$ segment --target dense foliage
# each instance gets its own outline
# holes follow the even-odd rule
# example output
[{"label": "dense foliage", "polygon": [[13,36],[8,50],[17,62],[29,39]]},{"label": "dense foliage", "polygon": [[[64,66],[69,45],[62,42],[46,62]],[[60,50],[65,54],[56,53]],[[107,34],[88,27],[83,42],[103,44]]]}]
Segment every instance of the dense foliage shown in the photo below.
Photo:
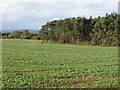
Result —
[{"label": "dense foliage", "polygon": [[28,31],[30,30],[26,30],[18,31],[20,30],[16,30],[12,32],[5,32],[1,34],[1,35],[3,39],[5,38],[9,38],[22,39],[40,39],[39,35],[37,34],[39,33],[32,33]]},{"label": "dense foliage", "polygon": [[45,25],[43,25],[41,30],[39,32],[42,40],[52,42],[69,43],[77,43],[86,42],[90,44],[99,45],[111,45],[116,46],[120,43],[118,43],[118,38],[119,36],[118,31],[120,31],[120,15],[116,14],[118,13],[113,13],[111,14],[106,14],[106,16],[102,17],[92,18],[92,16],[89,18],[83,17],[71,18],[67,18],[63,20],[57,20],[49,22]]},{"label": "dense foliage", "polygon": [[79,17],[75,18],[76,17],[71,18],[67,18],[62,20],[56,20],[49,22],[42,26],[41,31],[40,29],[39,34],[35,33],[34,34],[29,32],[28,30],[24,30],[20,31],[17,30],[10,33],[2,33],[3,38],[11,38],[30,39],[34,39],[41,40],[45,42],[51,42],[68,43],[73,43],[80,44],[82,43],[96,45],[109,45],[116,46],[120,45],[119,41],[118,41],[120,38],[119,34],[120,30],[120,15],[116,13],[110,13],[112,14],[107,14],[103,17],[92,18],[92,16],[90,16],[90,18],[83,17]]}]

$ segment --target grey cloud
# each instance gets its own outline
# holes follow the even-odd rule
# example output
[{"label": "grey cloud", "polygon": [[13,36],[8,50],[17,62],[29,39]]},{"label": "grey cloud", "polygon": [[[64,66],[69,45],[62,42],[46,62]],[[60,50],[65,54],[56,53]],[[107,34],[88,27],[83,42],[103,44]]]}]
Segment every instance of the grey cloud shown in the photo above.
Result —
[{"label": "grey cloud", "polygon": [[[46,23],[46,22],[51,20],[55,18],[59,18],[60,19],[68,17],[73,17],[80,16],[84,15],[88,17],[91,15],[93,15],[95,17],[99,15],[105,15],[106,12],[111,12],[117,8],[112,8],[111,4],[114,4],[112,3],[105,4],[101,3],[95,3],[87,2],[89,3],[73,2],[48,2],[50,3],[40,2],[24,2],[22,3],[18,3],[14,5],[11,5],[11,10],[9,10],[10,4],[9,7],[6,7],[6,11],[4,11],[4,18],[5,18],[3,22],[3,29],[10,29],[27,28],[37,29],[39,28]],[[17,6],[18,4],[18,7],[15,7]],[[18,11],[17,9],[18,8]],[[113,9],[110,9],[111,8]]]}]

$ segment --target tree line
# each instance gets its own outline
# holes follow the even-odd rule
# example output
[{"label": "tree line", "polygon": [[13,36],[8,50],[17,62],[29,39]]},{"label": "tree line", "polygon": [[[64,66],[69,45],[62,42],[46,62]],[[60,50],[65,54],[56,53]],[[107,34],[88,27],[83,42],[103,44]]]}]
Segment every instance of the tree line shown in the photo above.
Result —
[{"label": "tree line", "polygon": [[18,39],[35,39],[39,40],[40,38],[38,34],[39,33],[32,33],[28,31],[30,30],[26,30],[18,31],[20,30],[16,30],[12,32],[7,32],[1,33],[1,35],[3,39],[13,39],[11,38]]},{"label": "tree line", "polygon": [[[120,33],[119,35],[120,29],[120,15],[116,13],[112,13],[110,14],[106,14],[106,15],[102,17],[100,16],[96,18],[92,18],[92,16],[88,17],[90,18],[83,17],[79,17],[75,18],[76,17],[71,18],[67,18],[59,20],[55,20],[50,22],[48,22],[44,25],[42,27],[38,34],[35,34],[31,33],[27,30],[19,31],[17,30],[10,33],[7,33],[7,37],[9,38],[13,38],[30,39],[38,39],[43,41],[44,42],[50,42],[67,43],[71,43],[78,44],[85,43],[95,45],[107,45],[118,46],[119,44],[119,39]],[[2,36],[4,36],[4,33],[2,33]]]},{"label": "tree line", "polygon": [[92,18],[92,16],[90,16],[90,18],[83,17],[79,17],[75,18],[76,17],[71,18],[67,18],[63,20],[57,20],[49,22],[45,25],[43,25],[41,30],[39,32],[41,36],[41,39],[45,41],[55,42],[66,43],[78,43],[78,44],[82,43],[86,43],[94,45],[110,45],[115,46],[119,45],[119,41],[120,23],[120,15],[116,13],[110,13],[112,14],[107,14],[103,17]]}]

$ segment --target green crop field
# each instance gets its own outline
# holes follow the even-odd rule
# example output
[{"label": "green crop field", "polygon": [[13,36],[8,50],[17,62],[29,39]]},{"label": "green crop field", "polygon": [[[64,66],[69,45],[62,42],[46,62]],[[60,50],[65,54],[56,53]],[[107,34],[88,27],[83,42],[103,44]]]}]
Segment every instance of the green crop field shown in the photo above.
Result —
[{"label": "green crop field", "polygon": [[3,60],[2,62],[3,66],[2,71],[2,87],[5,88],[57,88],[113,88],[118,87],[118,48],[116,47],[112,47],[92,46],[70,45],[61,44],[45,43],[41,43],[40,41],[24,40],[2,40],[2,46],[3,44],[2,51],[2,56]]}]

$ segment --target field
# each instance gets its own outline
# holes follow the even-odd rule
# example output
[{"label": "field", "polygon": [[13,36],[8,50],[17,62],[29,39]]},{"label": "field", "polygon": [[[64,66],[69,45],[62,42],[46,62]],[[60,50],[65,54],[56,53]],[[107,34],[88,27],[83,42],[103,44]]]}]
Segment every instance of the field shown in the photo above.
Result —
[{"label": "field", "polygon": [[3,60],[2,77],[3,88],[55,88],[105,88],[113,88],[118,87],[118,48],[116,47],[112,47],[92,46],[70,45],[61,44],[45,43],[41,43],[40,41],[24,40],[3,40],[2,55]]}]

